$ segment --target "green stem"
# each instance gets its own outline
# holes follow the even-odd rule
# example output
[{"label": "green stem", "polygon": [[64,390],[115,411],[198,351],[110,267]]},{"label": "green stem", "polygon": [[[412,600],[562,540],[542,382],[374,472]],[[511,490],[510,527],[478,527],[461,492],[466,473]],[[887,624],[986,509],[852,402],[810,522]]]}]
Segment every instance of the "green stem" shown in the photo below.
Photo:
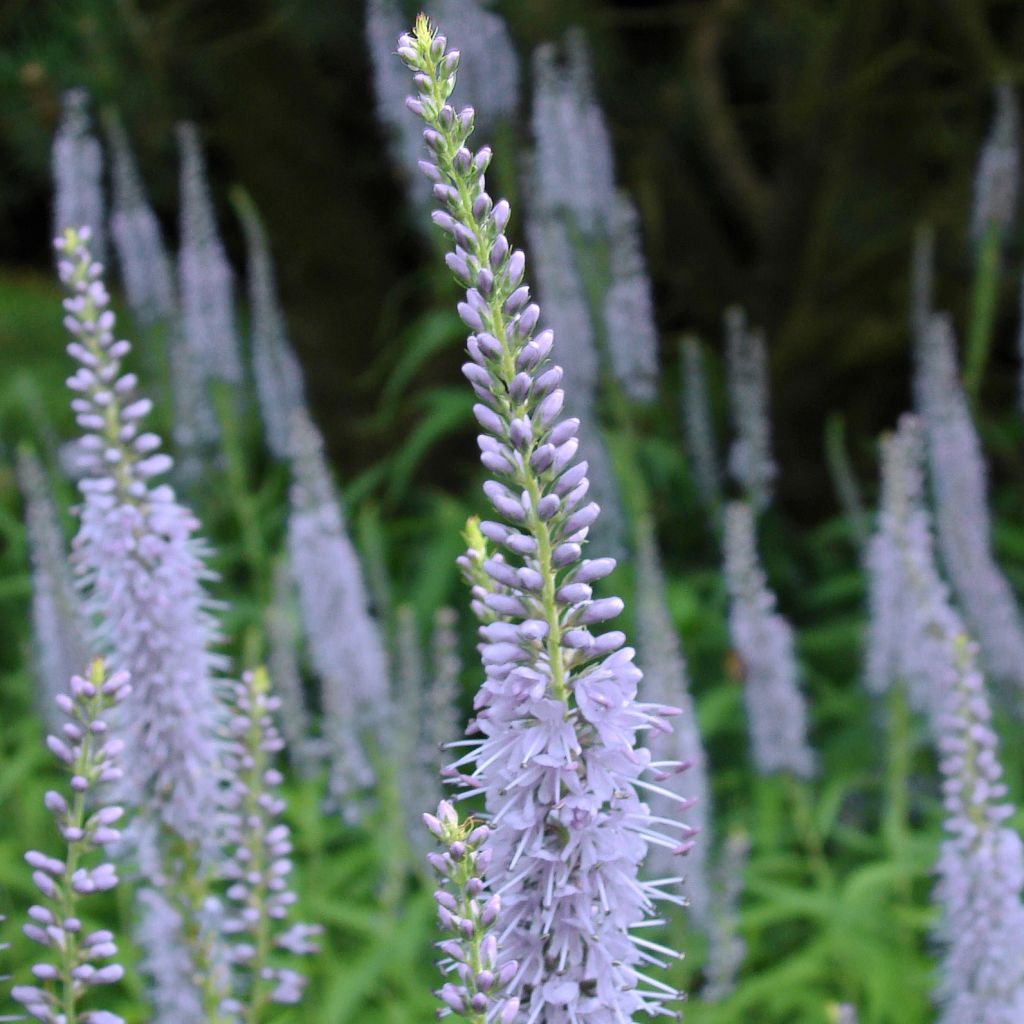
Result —
[{"label": "green stem", "polygon": [[1001,266],[1001,252],[1004,231],[1000,223],[993,220],[989,224],[979,244],[972,292],[971,315],[968,332],[964,371],[964,387],[973,405],[977,402],[989,356],[997,303]]},{"label": "green stem", "polygon": [[885,805],[882,824],[882,833],[890,853],[897,860],[905,860],[909,841],[908,821],[909,817],[909,806],[907,786],[910,766],[910,715],[904,688],[900,686],[893,686],[888,696],[887,763],[885,786]]}]

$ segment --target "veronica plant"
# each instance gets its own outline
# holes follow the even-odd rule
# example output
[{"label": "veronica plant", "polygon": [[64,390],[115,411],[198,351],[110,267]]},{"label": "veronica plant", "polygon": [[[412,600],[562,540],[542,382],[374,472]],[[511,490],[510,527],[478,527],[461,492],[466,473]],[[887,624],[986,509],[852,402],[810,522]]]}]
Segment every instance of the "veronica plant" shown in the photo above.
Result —
[{"label": "veronica plant", "polygon": [[986,469],[980,443],[957,372],[955,339],[951,322],[947,315],[935,315],[917,355],[918,393],[921,399],[931,483],[935,501],[937,534],[942,560],[973,635],[977,637],[989,672],[997,679],[1024,686],[1024,625],[1011,588],[993,556],[991,545],[991,520],[987,502]]},{"label": "veronica plant", "polygon": [[215,945],[201,920],[207,909],[208,893],[203,881],[217,857],[218,838],[211,826],[218,814],[218,733],[223,713],[216,691],[223,658],[213,651],[219,635],[205,584],[213,577],[205,562],[207,547],[196,535],[198,521],[177,500],[171,487],[153,481],[172,467],[172,459],[160,451],[161,439],[141,426],[152,404],[137,395],[135,376],[122,370],[131,345],[114,337],[115,320],[102,279],[102,267],[91,259],[87,229],[68,229],[56,243],[60,276],[67,291],[65,324],[74,339],[67,348],[79,367],[68,381],[77,422],[83,432],[80,525],[73,546],[73,559],[82,589],[85,612],[93,624],[93,644],[117,671],[129,671],[136,682],[133,694],[120,710],[118,728],[125,741],[123,795],[140,810],[136,851],[148,875],[181,914],[212,1019],[217,1019],[216,968],[209,960]]},{"label": "veronica plant", "polygon": [[89,95],[83,88],[73,88],[62,95],[62,117],[52,146],[52,174],[55,188],[54,233],[59,235],[68,225],[87,226],[91,229],[93,251],[102,259],[105,248],[105,206],[102,187],[103,159],[100,143],[92,133],[88,111]]},{"label": "veronica plant", "polygon": [[787,772],[799,778],[808,778],[816,772],[816,756],[808,741],[808,715],[805,699],[800,688],[792,628],[776,608],[776,597],[769,588],[757,554],[754,511],[748,503],[732,502],[725,511],[725,577],[730,600],[729,628],[732,644],[742,663],[744,672],[744,696],[754,764],[759,773]]},{"label": "veronica plant", "polygon": [[449,936],[437,944],[444,955],[438,966],[446,977],[454,975],[458,981],[446,981],[437,994],[449,1011],[475,1024],[513,1024],[519,1008],[519,999],[505,994],[517,971],[516,961],[501,960],[496,933],[501,897],[488,893],[485,875],[492,853],[485,846],[489,831],[486,825],[460,821],[452,803],[440,801],[436,815],[423,814],[424,822],[441,846],[442,852],[429,854],[430,862],[440,876],[442,887],[434,893],[440,928]]},{"label": "veronica plant", "polygon": [[475,118],[471,107],[457,112],[449,103],[459,58],[421,15],[412,34],[400,38],[398,52],[414,73],[418,95],[407,104],[427,125],[424,136],[430,156],[421,165],[441,205],[433,221],[455,241],[446,262],[467,293],[457,310],[471,331],[465,373],[479,399],[481,461],[492,475],[484,490],[503,522],[482,523],[479,529],[508,551],[512,559],[482,558],[478,565],[496,587],[484,590],[481,603],[496,615],[481,628],[485,681],[477,697],[475,727],[482,737],[455,766],[470,792],[481,791],[493,824],[488,875],[503,900],[499,920],[503,952],[519,964],[509,992],[521,1001],[520,1018],[528,1024],[580,1024],[667,1012],[679,993],[645,969],[665,965],[672,952],[631,932],[654,916],[653,901],[671,897],[658,884],[641,882],[637,873],[649,842],[685,851],[691,829],[680,821],[664,825],[683,834],[670,839],[638,796],[642,787],[670,793],[642,775],[671,773],[677,765],[652,764],[637,742],[642,731],[669,728],[663,716],[678,710],[638,703],[635,694],[640,675],[619,631],[595,636],[589,628],[616,616],[623,607],[618,597],[594,599],[591,586],[615,566],[611,559],[582,559],[582,546],[600,510],[586,502],[586,464],[575,461],[578,420],[562,418],[561,369],[550,361],[552,332],[534,333],[540,313],[524,283],[525,256],[511,248],[505,233],[510,207],[487,196],[484,177],[491,153],[486,147],[473,153],[467,146]]},{"label": "veronica plant", "polygon": [[24,518],[32,570],[32,621],[33,650],[39,686],[39,706],[49,727],[56,730],[55,699],[65,688],[76,667],[87,662],[87,630],[68,560],[64,536],[42,464],[32,452],[22,449],[18,454],[18,478],[25,504]]},{"label": "veronica plant", "polygon": [[284,745],[272,719],[280,704],[271,693],[269,678],[263,669],[245,673],[241,681],[232,685],[232,702],[227,757],[228,784],[226,842],[230,852],[223,870],[230,884],[226,894],[231,905],[223,930],[236,939],[230,953],[242,981],[236,1008],[245,1024],[255,1024],[264,1019],[268,1003],[293,1004],[300,1001],[306,980],[295,971],[273,963],[275,949],[301,955],[317,951],[312,939],[321,929],[298,923],[284,930],[284,922],[297,897],[288,885],[292,847],[288,825],[280,820],[286,804],[277,791],[283,779],[273,761]]},{"label": "veronica plant", "polygon": [[121,778],[118,758],[124,742],[110,734],[110,712],[132,692],[125,672],[106,675],[102,662],[95,661],[87,678],[73,676],[69,692],[57,696],[57,705],[67,719],[59,734],[47,736],[47,746],[69,773],[70,796],[49,789],[44,800],[67,847],[61,858],[30,850],[25,859],[33,869],[33,881],[40,894],[40,902],[29,909],[30,922],[24,926],[25,935],[48,950],[50,954],[31,968],[37,985],[16,985],[11,993],[33,1018],[53,1024],[123,1024],[122,1018],[108,1011],[84,1009],[83,1002],[93,988],[118,982],[124,973],[120,964],[109,962],[118,954],[113,935],[107,930],[86,931],[81,918],[83,897],[111,890],[119,882],[113,863],[96,861],[95,853],[120,839],[122,833],[115,827],[125,809],[96,799],[102,786]]}]

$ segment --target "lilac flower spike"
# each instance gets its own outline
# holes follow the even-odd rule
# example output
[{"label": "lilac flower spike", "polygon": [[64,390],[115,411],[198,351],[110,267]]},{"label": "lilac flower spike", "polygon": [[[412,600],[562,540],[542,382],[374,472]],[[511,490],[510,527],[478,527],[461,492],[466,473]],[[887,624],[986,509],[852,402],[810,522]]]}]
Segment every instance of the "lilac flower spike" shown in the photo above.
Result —
[{"label": "lilac flower spike", "polygon": [[292,848],[288,826],[280,820],[287,803],[276,793],[284,779],[273,763],[284,744],[272,720],[280,705],[270,691],[270,681],[264,669],[245,673],[241,682],[232,684],[233,693],[227,757],[228,781],[226,840],[230,855],[223,869],[229,884],[227,895],[231,907],[223,930],[237,939],[232,948],[232,960],[245,979],[244,989],[239,996],[239,1008],[246,1024],[261,1021],[268,1003],[294,1004],[300,1001],[306,979],[294,971],[271,963],[274,948],[300,955],[317,951],[312,939],[321,929],[300,924],[281,930],[296,897],[288,886]]},{"label": "lilac flower spike", "polygon": [[729,469],[732,476],[742,489],[746,500],[760,513],[770,504],[777,470],[772,454],[769,409],[769,376],[767,352],[763,333],[749,330],[743,310],[734,307],[727,311],[725,319],[727,351],[728,388],[735,434],[729,457]]},{"label": "lilac flower spike", "polygon": [[1024,626],[1012,589],[992,555],[991,525],[986,492],[986,469],[979,441],[957,372],[955,339],[948,315],[935,315],[917,353],[918,393],[921,399],[931,483],[935,501],[938,544],[942,560],[973,635],[977,636],[988,671],[997,679],[1024,687]]},{"label": "lilac flower spike", "polygon": [[52,171],[55,188],[54,235],[61,235],[67,228],[88,226],[92,233],[92,249],[101,260],[105,250],[105,223],[102,181],[103,161],[100,143],[92,133],[88,111],[89,95],[82,87],[65,91],[62,98],[62,118],[52,148]]},{"label": "lilac flower spike", "polygon": [[217,229],[207,178],[204,156],[197,127],[190,123],[181,123],[177,130],[181,159],[180,183],[181,199],[180,247],[178,269],[185,348],[194,364],[201,387],[213,379],[238,384],[242,376],[234,317],[232,275]]},{"label": "lilac flower spike", "polygon": [[63,692],[76,667],[86,664],[88,656],[87,629],[67,556],[64,536],[43,467],[37,456],[27,450],[18,453],[18,478],[25,504],[24,514],[32,572],[32,597],[33,649],[39,686],[39,705],[49,728],[56,730],[59,724],[54,699]]},{"label": "lilac flower spike", "polygon": [[136,682],[132,698],[123,706],[119,726],[125,739],[125,793],[151,817],[187,841],[209,848],[209,824],[218,801],[215,777],[218,712],[214,676],[224,661],[211,650],[219,638],[204,585],[212,576],[205,564],[206,547],[196,536],[197,522],[167,485],[152,482],[171,467],[171,459],[160,451],[160,439],[141,425],[152,403],[138,396],[136,377],[121,368],[132,346],[114,338],[115,320],[101,276],[102,268],[91,258],[87,231],[68,231],[57,243],[60,276],[67,290],[65,326],[74,338],[67,349],[80,366],[68,381],[85,456],[79,531],[73,544],[73,560],[81,582],[85,610],[95,624],[95,645],[108,656],[112,669],[129,671]]},{"label": "lilac flower spike", "polygon": [[149,202],[125,129],[119,119],[112,117],[106,127],[112,158],[112,209],[110,217],[110,228],[119,263],[126,296],[133,313],[141,324],[146,325],[170,318],[177,309],[173,273],[159,222]]},{"label": "lilac flower spike", "polygon": [[615,199],[611,214],[610,233],[610,285],[604,299],[605,331],[612,370],[626,394],[635,401],[650,402],[656,397],[658,378],[658,338],[651,283],[643,255],[639,215],[632,201],[621,193]]},{"label": "lilac flower spike", "polygon": [[488,894],[485,874],[492,853],[485,845],[489,832],[487,825],[476,825],[471,819],[461,823],[453,806],[449,801],[440,801],[436,815],[424,814],[423,820],[442,848],[443,853],[431,853],[428,858],[442,880],[442,888],[435,892],[440,927],[448,937],[437,945],[444,955],[438,965],[445,976],[457,976],[457,982],[447,981],[436,994],[446,1006],[437,1012],[440,1017],[455,1014],[474,1024],[513,1024],[519,1009],[519,999],[505,994],[517,971],[516,962],[502,958],[496,934],[501,901],[498,894]]},{"label": "lilac flower spike", "polygon": [[1020,186],[1019,109],[1013,86],[1009,81],[997,83],[994,90],[995,112],[990,132],[982,149],[976,173],[971,231],[973,239],[978,242],[992,225],[1004,232],[1011,227],[1016,213]]},{"label": "lilac flower spike", "polygon": [[800,778],[808,778],[816,772],[816,757],[808,742],[807,708],[799,684],[792,628],[776,608],[776,598],[769,588],[757,556],[754,514],[750,504],[733,501],[725,511],[725,575],[730,601],[729,626],[732,643],[744,666],[744,695],[754,763],[759,773],[788,772]]},{"label": "lilac flower spike", "polygon": [[673,821],[682,838],[668,838],[638,795],[638,789],[670,792],[641,778],[649,769],[662,777],[680,766],[651,764],[638,739],[643,731],[668,729],[663,716],[679,711],[636,702],[638,671],[620,632],[593,635],[590,628],[617,616],[623,607],[618,597],[592,598],[592,585],[615,567],[611,559],[582,559],[582,546],[600,510],[587,501],[586,463],[575,462],[577,421],[562,418],[561,369],[550,361],[553,333],[535,331],[540,313],[524,281],[524,255],[511,249],[504,231],[511,213],[505,200],[494,202],[484,190],[490,150],[469,151],[474,111],[449,106],[459,56],[421,15],[414,33],[400,38],[398,53],[414,72],[418,95],[407,104],[427,125],[424,136],[430,156],[423,164],[440,204],[433,221],[455,240],[447,264],[468,291],[458,310],[471,331],[464,371],[479,399],[481,461],[492,475],[484,490],[502,521],[482,523],[479,531],[509,552],[508,558],[477,550],[462,563],[478,575],[476,604],[483,613],[481,653],[487,677],[476,699],[475,730],[481,738],[452,769],[472,792],[482,791],[490,825],[488,878],[503,901],[497,924],[501,951],[519,964],[508,993],[520,1000],[518,1024],[594,1024],[633,1019],[638,1013],[671,1015],[678,992],[644,972],[676,954],[630,932],[654,915],[653,900],[675,897],[637,875],[649,843],[684,851],[691,828]]},{"label": "lilac flower spike", "polygon": [[289,341],[284,318],[278,299],[273,264],[264,228],[254,204],[248,196],[243,194],[236,203],[246,237],[248,252],[248,276],[253,374],[268,448],[278,459],[286,459],[290,453],[291,430],[296,414],[306,409],[305,387],[302,370]]},{"label": "lilac flower spike", "polygon": [[95,661],[87,679],[77,675],[71,678],[70,694],[61,694],[56,702],[67,719],[59,735],[49,735],[47,745],[55,757],[65,765],[70,777],[70,798],[54,790],[48,791],[44,800],[67,846],[66,855],[58,859],[34,850],[25,855],[42,901],[30,908],[24,934],[53,953],[50,957],[35,964],[31,970],[38,984],[16,986],[11,993],[33,1018],[53,1024],[123,1024],[122,1018],[106,1011],[81,1009],[81,1002],[92,988],[119,982],[124,973],[121,965],[109,962],[118,952],[112,933],[103,930],[83,933],[79,908],[83,897],[114,888],[119,883],[113,863],[103,862],[90,866],[95,852],[119,840],[121,833],[115,826],[123,816],[123,808],[95,800],[98,788],[121,778],[118,757],[124,743],[109,736],[108,712],[126,699],[131,690],[126,672],[106,675],[102,662]]},{"label": "lilac flower spike", "polygon": [[699,834],[683,865],[666,848],[654,846],[649,852],[646,866],[652,877],[673,876],[685,868],[683,891],[687,897],[694,920],[703,927],[708,924],[710,887],[707,872],[707,856],[711,843],[711,798],[707,775],[707,760],[689,687],[687,667],[678,636],[669,613],[664,578],[652,525],[648,520],[640,525],[636,554],[636,614],[638,655],[644,669],[644,696],[653,703],[679,706],[682,712],[670,732],[652,733],[649,744],[652,759],[659,762],[676,762],[688,765],[688,770],[666,782],[664,786],[675,794],[670,799],[653,793],[648,801],[653,814],[672,820],[687,810],[687,821]]},{"label": "lilac flower spike", "polygon": [[288,550],[312,667],[322,680],[324,722],[323,735],[331,766],[329,783],[332,795],[346,818],[359,818],[359,799],[373,784],[372,754],[381,747],[390,706],[388,661],[379,625],[373,616],[358,555],[347,533],[342,508],[336,496],[318,431],[304,415],[297,415],[293,428],[292,482],[288,528]]},{"label": "lilac flower spike", "polygon": [[703,352],[699,341],[693,336],[684,339],[681,349],[683,378],[682,383],[683,425],[698,494],[705,508],[715,517],[719,515],[722,502],[722,482],[710,406]]}]

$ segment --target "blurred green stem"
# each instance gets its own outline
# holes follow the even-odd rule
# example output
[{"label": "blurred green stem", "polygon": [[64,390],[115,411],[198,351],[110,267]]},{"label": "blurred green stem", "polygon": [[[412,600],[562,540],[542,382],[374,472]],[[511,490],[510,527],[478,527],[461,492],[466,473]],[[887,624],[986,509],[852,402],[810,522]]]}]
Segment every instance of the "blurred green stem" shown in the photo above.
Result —
[{"label": "blurred green stem", "polygon": [[1001,264],[1001,251],[1004,232],[1002,226],[996,221],[991,220],[979,244],[976,261],[964,369],[964,386],[972,405],[976,405],[989,356],[997,303]]},{"label": "blurred green stem", "polygon": [[[898,684],[891,688],[887,702],[887,758],[883,815],[881,824],[883,837],[887,848],[894,859],[903,862],[907,860],[910,836],[908,826],[909,816],[908,783],[910,764],[910,715],[904,688]],[[909,897],[909,881],[906,881],[904,895]]]}]

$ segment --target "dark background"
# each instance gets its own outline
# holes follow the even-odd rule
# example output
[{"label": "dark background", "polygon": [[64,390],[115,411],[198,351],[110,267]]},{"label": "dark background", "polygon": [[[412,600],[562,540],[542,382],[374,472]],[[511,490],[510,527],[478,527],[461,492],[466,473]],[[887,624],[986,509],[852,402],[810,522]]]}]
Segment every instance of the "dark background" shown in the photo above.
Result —
[{"label": "dark background", "polygon": [[[690,329],[719,347],[722,309],[740,301],[767,331],[772,353],[774,420],[782,474],[781,504],[797,519],[816,518],[834,504],[822,457],[824,422],[834,410],[845,413],[855,463],[873,478],[874,438],[908,404],[907,269],[913,228],[924,218],[936,224],[939,242],[937,303],[966,321],[972,263],[967,236],[974,166],[991,117],[991,83],[1024,77],[1024,4],[1011,0],[890,0],[619,2],[604,0],[508,0],[495,5],[509,23],[523,65],[523,127],[529,124],[529,52],[573,24],[583,24],[594,53],[598,89],[614,141],[620,179],[640,205],[661,333],[666,409],[675,401],[676,339]],[[308,371],[312,401],[344,478],[354,476],[403,442],[408,417],[375,417],[379,389],[398,357],[402,325],[440,301],[430,248],[413,223],[375,116],[361,1],[193,2],[186,0],[8,0],[0,9],[0,258],[5,273],[49,270],[49,148],[63,88],[83,83],[99,105],[121,108],[169,239],[175,240],[176,174],[172,123],[187,116],[202,125],[227,243],[237,267],[243,263],[242,238],[224,200],[231,183],[249,187],[268,225],[293,340]],[[985,401],[1008,408],[1015,399],[1020,230],[1014,229]],[[473,444],[467,441],[454,459],[440,445],[417,473],[442,488],[475,471]],[[457,383],[458,347],[423,369],[415,386]]]}]

